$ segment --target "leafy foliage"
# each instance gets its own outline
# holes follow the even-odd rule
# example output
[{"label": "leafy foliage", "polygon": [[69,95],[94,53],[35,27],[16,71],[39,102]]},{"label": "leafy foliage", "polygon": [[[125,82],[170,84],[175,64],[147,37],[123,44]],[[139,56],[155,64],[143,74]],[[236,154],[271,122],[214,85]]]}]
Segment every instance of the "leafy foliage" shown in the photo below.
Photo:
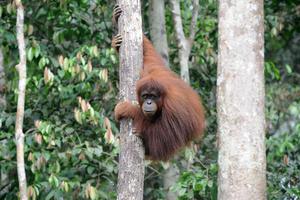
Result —
[{"label": "leafy foliage", "polygon": [[300,148],[298,144],[300,139],[300,125],[299,121],[300,111],[300,99],[299,97],[300,87],[291,87],[287,84],[283,84],[279,87],[277,83],[273,85],[268,87],[268,99],[276,97],[274,101],[269,100],[267,104],[267,115],[269,119],[268,125],[269,133],[267,141],[267,148],[268,192],[270,199],[298,199],[299,195],[300,182],[299,177],[299,153]]},{"label": "leafy foliage", "polygon": [[177,192],[180,200],[199,199],[207,199],[216,200],[217,198],[217,187],[215,174],[217,173],[217,168],[216,164],[211,164],[208,169],[201,170],[197,169],[197,171],[190,170],[190,171],[183,172],[180,177],[177,184],[172,187],[173,191]]},{"label": "leafy foliage", "polygon": [[265,20],[266,30],[265,34],[266,42],[266,60],[265,67],[267,86],[266,110],[268,131],[267,140],[267,167],[268,189],[268,199],[299,199],[300,194],[299,165],[299,140],[300,136],[299,121],[300,94],[299,85],[299,45],[296,45],[299,38],[299,14],[296,1],[278,1],[274,0],[265,2]]},{"label": "leafy foliage", "polygon": [[[118,150],[116,140],[112,132],[117,133],[116,125],[110,120],[116,94],[115,83],[117,58],[110,47],[110,20],[109,5],[98,2],[78,1],[43,2],[39,1],[33,2],[25,1],[26,13],[27,64],[28,74],[26,97],[24,129],[26,142],[25,154],[26,158],[26,170],[28,179],[29,193],[32,199],[86,198],[93,199],[111,199],[115,198],[117,166],[116,158]],[[0,193],[0,197],[7,199],[16,199],[18,189],[16,177],[9,181],[7,174],[16,173],[15,156],[15,146],[13,141],[16,98],[16,72],[12,70],[17,61],[16,57],[17,53],[14,36],[15,13],[15,8],[13,4],[8,4],[6,8],[2,6],[2,22],[6,25],[1,31],[4,35],[2,43],[5,53],[7,67],[8,103],[8,108],[5,113],[1,113],[0,153],[1,172],[3,181],[8,183],[9,193]],[[107,22],[102,19],[106,17]]]}]

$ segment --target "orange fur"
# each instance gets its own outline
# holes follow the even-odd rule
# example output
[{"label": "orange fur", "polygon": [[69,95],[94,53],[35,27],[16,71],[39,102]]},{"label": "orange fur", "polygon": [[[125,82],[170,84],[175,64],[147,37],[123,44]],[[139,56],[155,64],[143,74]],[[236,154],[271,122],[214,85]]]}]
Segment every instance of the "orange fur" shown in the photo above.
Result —
[{"label": "orange fur", "polygon": [[145,153],[146,157],[152,160],[159,161],[159,160],[166,161],[172,157],[178,150],[187,145],[193,140],[202,137],[205,125],[204,112],[200,99],[196,92],[165,65],[161,57],[155,50],[150,41],[144,36],[143,40],[144,60],[144,65],[140,74],[141,76],[137,83],[136,87],[139,104],[141,106],[143,102],[140,98],[141,92],[146,89],[152,89],[158,91],[161,95],[161,101],[157,103],[160,111],[161,111],[158,117],[151,121],[145,118],[140,108],[128,102],[119,103],[116,107],[115,111],[117,120],[123,117],[133,118],[135,127],[141,136],[143,140],[145,148]]}]

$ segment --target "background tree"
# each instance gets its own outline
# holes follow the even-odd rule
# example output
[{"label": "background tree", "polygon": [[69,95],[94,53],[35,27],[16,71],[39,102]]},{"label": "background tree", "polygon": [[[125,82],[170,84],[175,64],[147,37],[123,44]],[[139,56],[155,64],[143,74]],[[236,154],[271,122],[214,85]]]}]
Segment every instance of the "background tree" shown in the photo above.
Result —
[{"label": "background tree", "polygon": [[169,67],[169,58],[168,49],[167,36],[165,22],[165,1],[163,0],[152,0],[150,1],[149,2],[149,25],[151,40],[152,41],[155,48],[160,54],[164,60],[167,67],[168,65]]},{"label": "background tree", "polygon": [[258,0],[256,1],[246,1],[240,2],[224,1],[220,2],[219,11],[219,44],[217,92],[219,151],[218,199],[266,199],[266,171],[265,144],[265,128],[264,105],[264,82],[263,65],[264,57],[263,1]]},{"label": "background tree", "polygon": [[15,2],[17,7],[17,20],[16,24],[17,30],[16,29],[17,34],[17,38],[19,51],[19,57],[20,55],[19,63],[16,67],[19,74],[18,99],[16,118],[15,132],[15,136],[17,153],[17,164],[18,178],[20,194],[20,200],[28,200],[27,191],[27,186],[25,169],[24,152],[24,138],[25,136],[23,132],[23,127],[25,99],[26,83],[26,58],[24,32],[24,10],[21,0]]},{"label": "background tree", "polygon": [[190,53],[194,39],[196,31],[196,27],[199,8],[199,1],[197,0],[193,0],[192,3],[193,10],[192,11],[192,16],[190,24],[190,28],[188,37],[185,37],[185,35],[181,16],[180,1],[178,0],[170,0],[171,7],[172,11],[173,20],[175,28],[176,37],[178,44],[179,59],[180,65],[180,70],[181,78],[187,82],[188,83],[190,83],[189,65],[188,62]]}]

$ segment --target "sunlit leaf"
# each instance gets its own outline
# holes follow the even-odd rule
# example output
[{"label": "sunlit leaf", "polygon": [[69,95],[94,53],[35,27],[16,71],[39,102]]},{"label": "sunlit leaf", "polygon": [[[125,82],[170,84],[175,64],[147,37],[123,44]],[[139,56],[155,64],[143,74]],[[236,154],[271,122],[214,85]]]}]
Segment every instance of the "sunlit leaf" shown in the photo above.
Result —
[{"label": "sunlit leaf", "polygon": [[31,61],[32,61],[34,55],[33,54],[33,49],[31,46],[28,50],[27,55],[28,60]]}]

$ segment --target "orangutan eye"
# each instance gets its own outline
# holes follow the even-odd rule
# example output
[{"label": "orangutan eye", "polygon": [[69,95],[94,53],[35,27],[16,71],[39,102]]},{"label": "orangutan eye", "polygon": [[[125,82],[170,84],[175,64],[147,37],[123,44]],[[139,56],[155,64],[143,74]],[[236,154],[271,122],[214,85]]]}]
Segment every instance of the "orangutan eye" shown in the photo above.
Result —
[{"label": "orangutan eye", "polygon": [[159,97],[157,95],[151,94],[150,97],[152,99],[157,99]]},{"label": "orangutan eye", "polygon": [[144,100],[148,98],[148,94],[144,94],[140,97],[142,97],[143,100],[144,98]]}]

